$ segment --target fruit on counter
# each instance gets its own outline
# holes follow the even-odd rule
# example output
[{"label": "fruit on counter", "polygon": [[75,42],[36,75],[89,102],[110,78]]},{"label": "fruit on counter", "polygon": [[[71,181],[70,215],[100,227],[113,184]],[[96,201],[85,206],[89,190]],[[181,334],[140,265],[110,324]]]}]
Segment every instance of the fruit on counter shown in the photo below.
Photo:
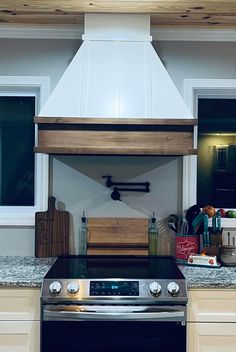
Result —
[{"label": "fruit on counter", "polygon": [[227,217],[230,218],[236,218],[236,211],[234,210],[228,210],[226,213]]},{"label": "fruit on counter", "polygon": [[220,208],[216,211],[219,212],[220,212],[221,217],[226,217],[227,214],[226,213],[225,209],[221,208]]},{"label": "fruit on counter", "polygon": [[203,207],[202,212],[208,215],[209,218],[211,218],[215,215],[216,211],[214,207],[210,205],[207,205]]}]

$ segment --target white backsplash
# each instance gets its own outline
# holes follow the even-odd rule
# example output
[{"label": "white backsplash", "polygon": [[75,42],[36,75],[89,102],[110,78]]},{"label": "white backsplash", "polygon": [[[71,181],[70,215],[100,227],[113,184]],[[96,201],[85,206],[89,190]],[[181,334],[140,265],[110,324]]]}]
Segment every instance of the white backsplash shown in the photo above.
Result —
[{"label": "white backsplash", "polygon": [[[87,217],[117,217],[150,218],[154,211],[157,217],[159,232],[160,254],[174,254],[174,234],[168,228],[167,221],[169,214],[178,212],[181,201],[181,179],[180,175],[182,162],[182,158],[132,157],[70,157],[66,156],[52,159],[52,179],[51,192],[56,198],[57,202],[64,203],[66,209],[72,214],[71,235],[71,253],[77,253],[78,243],[78,236],[81,217],[84,210]],[[122,202],[112,200],[111,197],[112,188],[107,188],[105,184],[106,180],[101,177],[104,175],[113,175],[113,182],[150,182],[150,193],[121,192]]]}]

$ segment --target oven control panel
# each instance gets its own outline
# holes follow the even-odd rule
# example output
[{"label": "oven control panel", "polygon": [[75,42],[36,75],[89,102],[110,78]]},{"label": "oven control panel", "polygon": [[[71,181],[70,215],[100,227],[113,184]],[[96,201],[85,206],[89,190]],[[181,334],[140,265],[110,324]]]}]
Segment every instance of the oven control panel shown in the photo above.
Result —
[{"label": "oven control panel", "polygon": [[42,300],[54,302],[56,300],[68,300],[85,301],[90,302],[99,300],[101,303],[112,300],[112,302],[118,301],[124,303],[125,301],[130,302],[131,299],[137,302],[146,302],[152,304],[174,303],[173,302],[182,304],[187,302],[187,290],[185,280],[168,280],[160,279],[156,280],[120,279],[83,279],[68,279],[58,280],[47,279],[49,280],[44,280],[42,288]]}]

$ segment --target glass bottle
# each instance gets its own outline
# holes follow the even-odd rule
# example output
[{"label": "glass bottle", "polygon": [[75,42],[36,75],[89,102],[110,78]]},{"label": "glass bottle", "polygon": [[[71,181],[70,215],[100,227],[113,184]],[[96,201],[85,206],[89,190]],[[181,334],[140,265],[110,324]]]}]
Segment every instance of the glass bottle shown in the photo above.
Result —
[{"label": "glass bottle", "polygon": [[87,238],[88,230],[86,222],[85,212],[83,212],[83,215],[81,219],[81,225],[79,231],[79,245],[78,254],[81,255],[86,255],[87,253]]},{"label": "glass bottle", "polygon": [[149,255],[157,255],[158,253],[158,230],[156,222],[155,213],[153,213],[153,215],[151,219],[151,221],[148,232],[149,242]]}]

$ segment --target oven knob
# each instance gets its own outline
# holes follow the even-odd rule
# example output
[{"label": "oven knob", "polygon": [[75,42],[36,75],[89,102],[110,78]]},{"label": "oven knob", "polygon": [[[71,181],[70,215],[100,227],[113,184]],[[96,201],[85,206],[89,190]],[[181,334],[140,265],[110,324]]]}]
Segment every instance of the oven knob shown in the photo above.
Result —
[{"label": "oven knob", "polygon": [[152,282],[149,287],[150,289],[151,294],[154,296],[159,296],[161,292],[161,285],[157,282]]},{"label": "oven knob", "polygon": [[73,281],[71,282],[69,282],[67,286],[67,289],[68,293],[72,294],[76,294],[79,290],[79,284],[77,282]]},{"label": "oven knob", "polygon": [[170,282],[167,287],[168,292],[173,296],[177,295],[179,293],[179,289],[180,289],[178,284],[175,282]]},{"label": "oven knob", "polygon": [[49,287],[49,289],[50,293],[55,294],[59,294],[61,290],[62,287],[60,282],[56,281],[55,281],[51,283]]}]

